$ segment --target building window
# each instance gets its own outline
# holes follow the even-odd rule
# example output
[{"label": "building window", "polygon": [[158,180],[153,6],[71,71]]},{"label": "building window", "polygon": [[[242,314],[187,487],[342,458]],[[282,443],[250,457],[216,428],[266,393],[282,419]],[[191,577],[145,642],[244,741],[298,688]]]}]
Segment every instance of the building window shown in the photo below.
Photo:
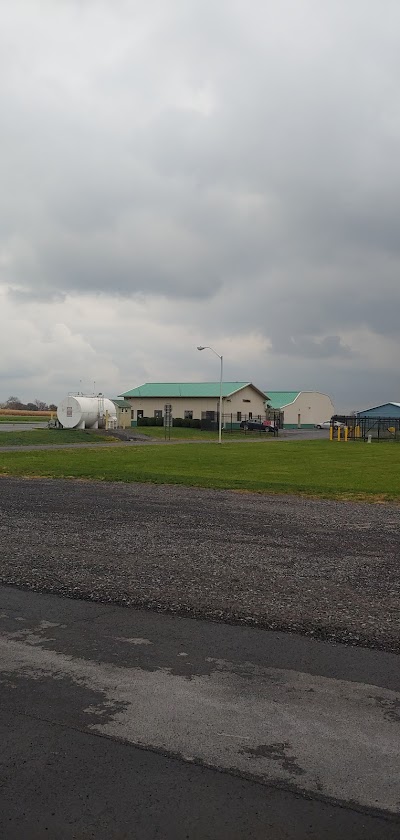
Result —
[{"label": "building window", "polygon": [[192,420],[193,418],[193,411],[189,410],[185,410],[184,413],[184,419],[187,419]]},{"label": "building window", "polygon": [[243,402],[247,403],[251,403],[251,400],[249,399],[243,399]]},{"label": "building window", "polygon": [[242,418],[242,414],[239,410],[237,413],[237,422],[240,422]]},{"label": "building window", "polygon": [[134,411],[135,410],[131,409],[131,420],[135,419],[134,418]]},{"label": "building window", "polygon": [[154,418],[157,419],[161,419],[163,417],[163,413],[162,410],[154,410]]},{"label": "building window", "polygon": [[248,418],[250,421],[253,417],[253,416],[252,412],[249,412]]},{"label": "building window", "polygon": [[138,420],[143,418],[144,414],[144,411],[142,410],[137,410],[137,418]]}]

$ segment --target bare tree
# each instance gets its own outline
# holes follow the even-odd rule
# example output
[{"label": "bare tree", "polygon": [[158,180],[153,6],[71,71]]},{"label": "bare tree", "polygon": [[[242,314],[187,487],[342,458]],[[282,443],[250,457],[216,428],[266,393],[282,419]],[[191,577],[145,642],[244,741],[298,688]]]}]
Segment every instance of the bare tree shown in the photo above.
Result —
[{"label": "bare tree", "polygon": [[18,397],[12,395],[7,399],[6,404],[6,408],[17,410],[22,410],[24,409],[24,405]]}]

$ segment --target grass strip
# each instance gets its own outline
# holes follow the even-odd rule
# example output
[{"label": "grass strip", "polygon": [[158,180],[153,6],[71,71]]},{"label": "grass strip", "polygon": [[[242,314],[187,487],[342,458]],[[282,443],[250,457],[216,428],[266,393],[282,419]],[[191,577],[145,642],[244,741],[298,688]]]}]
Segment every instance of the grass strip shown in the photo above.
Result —
[{"label": "grass strip", "polygon": [[53,445],[58,445],[68,443],[95,443],[110,442],[112,438],[88,431],[78,430],[33,429],[35,430],[19,431],[17,430],[0,432],[0,452],[2,447],[11,446]]},{"label": "grass strip", "polygon": [[37,451],[5,453],[0,454],[0,475],[37,476],[60,478],[94,479],[104,481],[149,482],[160,484],[175,484],[220,489],[309,495],[335,499],[364,500],[385,502],[400,500],[400,448],[388,443],[372,445],[351,442],[343,443],[324,441],[287,441],[271,446],[255,443],[249,446],[234,443],[221,446],[188,445],[160,447],[126,447],[107,449]]},{"label": "grass strip", "polygon": [[47,423],[50,418],[41,416],[37,417],[25,416],[20,416],[0,415],[0,423],[11,424],[21,423],[25,424],[28,423],[32,424],[37,423]]}]

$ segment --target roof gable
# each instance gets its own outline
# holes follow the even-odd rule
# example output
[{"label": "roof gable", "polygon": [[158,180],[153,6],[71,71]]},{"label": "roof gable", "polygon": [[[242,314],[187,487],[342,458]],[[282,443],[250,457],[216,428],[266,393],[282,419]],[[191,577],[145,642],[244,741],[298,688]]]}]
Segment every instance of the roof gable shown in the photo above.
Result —
[{"label": "roof gable", "polygon": [[[177,383],[145,383],[122,394],[120,397],[159,398],[215,398],[219,397],[220,389],[220,384],[218,380],[217,382],[199,382]],[[265,400],[267,395],[250,382],[222,382],[222,396],[226,398],[247,387],[251,387]]]},{"label": "roof gable", "polygon": [[400,407],[400,403],[396,402],[389,402],[387,403],[365,409],[361,411],[357,412],[357,415],[362,415],[366,414],[370,412],[376,412],[380,410],[381,409],[387,409],[391,407],[392,406],[397,409],[399,409]]},{"label": "roof gable", "polygon": [[123,399],[119,398],[117,399],[112,399],[112,402],[119,408],[131,408],[131,407],[130,403]]}]

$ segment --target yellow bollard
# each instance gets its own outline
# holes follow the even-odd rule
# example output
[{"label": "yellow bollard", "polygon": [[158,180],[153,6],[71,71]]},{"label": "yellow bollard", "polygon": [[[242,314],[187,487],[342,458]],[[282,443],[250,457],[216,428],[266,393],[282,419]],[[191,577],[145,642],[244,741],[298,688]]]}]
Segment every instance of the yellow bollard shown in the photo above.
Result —
[{"label": "yellow bollard", "polygon": [[344,431],[344,439],[346,443],[348,440],[348,428],[349,427],[345,426]]},{"label": "yellow bollard", "polygon": [[331,442],[333,439],[333,430],[334,432],[332,425],[330,427],[329,436]]},{"label": "yellow bollard", "polygon": [[337,431],[337,440],[340,441],[341,439],[341,428],[342,427],[338,426]]}]

